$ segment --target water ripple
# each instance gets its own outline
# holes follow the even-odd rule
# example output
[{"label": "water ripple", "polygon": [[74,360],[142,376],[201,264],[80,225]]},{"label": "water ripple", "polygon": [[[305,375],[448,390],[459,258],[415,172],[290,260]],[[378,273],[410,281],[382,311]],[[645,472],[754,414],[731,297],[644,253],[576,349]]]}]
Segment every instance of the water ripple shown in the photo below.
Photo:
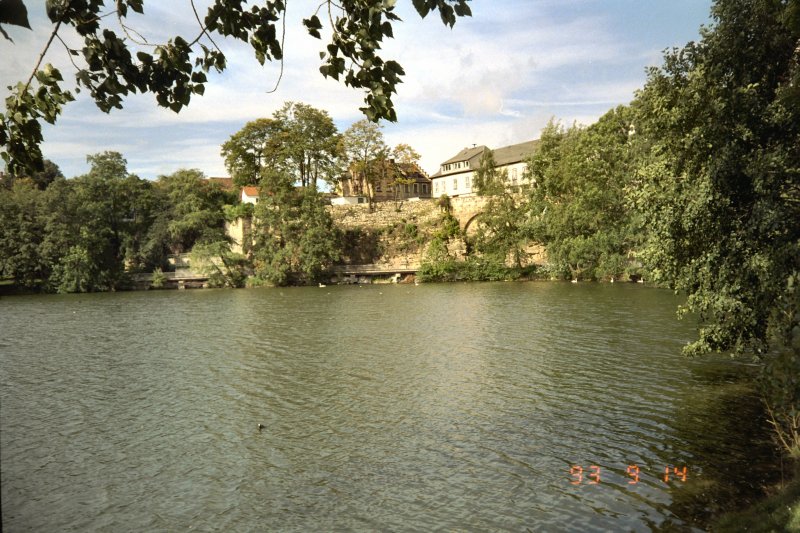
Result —
[{"label": "water ripple", "polygon": [[[3,526],[9,530],[360,530],[446,531],[495,530],[562,531],[688,529],[697,525],[691,489],[660,479],[665,466],[691,463],[691,482],[726,486],[718,456],[747,457],[751,442],[725,441],[718,430],[712,445],[702,435],[735,407],[710,407],[722,391],[741,393],[738,368],[682,360],[677,351],[691,336],[691,326],[674,322],[675,296],[641,287],[530,283],[400,287],[357,287],[230,291],[199,291],[5,298],[0,303],[0,403]],[[632,487],[626,468],[633,463],[641,467],[640,483]],[[601,469],[602,483],[589,485],[592,464]],[[580,485],[569,472],[577,464],[586,470]]]}]

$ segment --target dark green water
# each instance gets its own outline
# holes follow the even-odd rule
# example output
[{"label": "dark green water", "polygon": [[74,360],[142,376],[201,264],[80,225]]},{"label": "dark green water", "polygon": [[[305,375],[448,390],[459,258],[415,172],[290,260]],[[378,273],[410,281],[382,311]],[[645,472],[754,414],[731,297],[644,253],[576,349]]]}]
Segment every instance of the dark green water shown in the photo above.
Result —
[{"label": "dark green water", "polygon": [[[676,297],[667,291],[622,284],[504,283],[163,292],[0,298],[0,461],[3,531],[256,531],[263,530],[630,531],[703,529],[711,512],[744,505],[778,473],[765,468],[774,459],[759,404],[746,385],[747,366],[719,360],[684,360],[678,350],[692,335],[692,325],[675,321]],[[639,466],[639,483],[627,474],[628,465]],[[686,467],[686,482],[673,473]]]}]

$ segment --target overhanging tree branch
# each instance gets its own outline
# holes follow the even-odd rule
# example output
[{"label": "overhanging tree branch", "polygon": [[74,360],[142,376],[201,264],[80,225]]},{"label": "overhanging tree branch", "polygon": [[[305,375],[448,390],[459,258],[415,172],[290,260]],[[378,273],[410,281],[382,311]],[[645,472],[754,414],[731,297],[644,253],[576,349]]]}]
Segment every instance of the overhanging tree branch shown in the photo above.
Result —
[{"label": "overhanging tree branch", "polygon": [[[190,102],[192,95],[204,94],[208,70],[223,71],[226,67],[226,57],[212,37],[213,33],[247,42],[253,50],[259,63],[277,60],[282,63],[276,89],[283,77],[286,27],[286,0],[264,0],[249,7],[223,0],[216,0],[208,9],[205,20],[201,21],[193,0],[189,2],[200,27],[200,34],[189,42],[178,36],[161,45],[154,45],[124,22],[129,9],[142,14],[144,0],[118,0],[114,11],[101,14],[102,3],[92,0],[70,0],[64,4],[47,3],[48,15],[56,25],[27,82],[18,86],[15,94],[7,99],[5,113],[0,114],[0,142],[3,146],[1,154],[11,174],[27,173],[43,164],[39,146],[42,140],[40,118],[53,124],[61,112],[61,106],[73,99],[70,92],[60,87],[61,75],[52,65],[40,70],[45,55],[63,25],[72,26],[84,40],[82,52],[86,65],[75,73],[77,85],[87,87],[100,110],[106,111],[122,107],[124,97],[133,92],[152,92],[158,105],[178,112]],[[322,26],[316,13],[327,3],[332,38],[322,55],[321,73],[365,92],[363,112],[372,121],[397,119],[392,97],[404,74],[402,67],[394,61],[386,61],[379,55],[382,39],[393,37],[392,23],[401,20],[394,12],[395,2],[390,0],[327,0],[318,5],[314,15],[302,22],[310,35],[319,39]],[[437,9],[445,25],[453,26],[457,16],[471,16],[467,0],[414,0],[414,7],[422,17]],[[111,29],[100,24],[106,17],[117,16],[122,39]],[[132,50],[126,41],[154,48],[152,53]],[[34,96],[30,90],[35,77],[41,85]],[[335,21],[331,11],[334,6],[342,11]],[[203,35],[210,40],[211,49],[201,44]],[[277,29],[279,20],[282,26],[279,36]],[[0,24],[15,23],[0,19]]]}]

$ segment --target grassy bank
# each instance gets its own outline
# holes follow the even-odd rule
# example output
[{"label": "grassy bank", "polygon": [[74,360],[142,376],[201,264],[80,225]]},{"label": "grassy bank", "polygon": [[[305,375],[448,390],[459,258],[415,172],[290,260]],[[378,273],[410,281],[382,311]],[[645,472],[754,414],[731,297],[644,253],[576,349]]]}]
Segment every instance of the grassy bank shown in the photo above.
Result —
[{"label": "grassy bank", "polygon": [[760,533],[775,532],[800,532],[800,462],[795,467],[794,479],[782,487],[776,488],[775,492],[751,507],[743,510],[724,514],[715,521],[710,530],[717,532],[740,532],[744,531]]}]

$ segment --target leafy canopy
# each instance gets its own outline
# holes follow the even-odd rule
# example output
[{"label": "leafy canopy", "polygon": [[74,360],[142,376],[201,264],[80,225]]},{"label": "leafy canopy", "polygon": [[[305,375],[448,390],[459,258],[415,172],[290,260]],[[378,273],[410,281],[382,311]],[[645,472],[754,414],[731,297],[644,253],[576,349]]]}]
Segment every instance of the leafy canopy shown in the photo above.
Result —
[{"label": "leafy canopy", "polygon": [[341,150],[351,177],[357,185],[357,189],[367,196],[371,204],[374,198],[375,186],[385,175],[386,167],[385,163],[389,156],[389,148],[385,143],[381,125],[363,119],[351,125],[344,133],[341,140]]},{"label": "leafy canopy", "polygon": [[[192,3],[198,25],[195,37],[175,36],[164,43],[152,44],[126,21],[130,13],[144,14],[145,0],[117,0],[109,11],[101,0],[72,0],[68,2],[49,0],[46,7],[53,28],[38,62],[27,79],[18,83],[5,103],[5,112],[0,114],[0,142],[3,146],[1,154],[12,174],[42,169],[42,156],[39,146],[42,142],[41,121],[55,123],[64,105],[75,98],[65,86],[61,72],[49,64],[42,66],[42,59],[53,42],[60,41],[75,66],[76,90],[87,89],[98,107],[105,112],[121,107],[125,96],[132,93],[153,93],[159,106],[178,112],[190,102],[192,96],[204,94],[209,71],[224,71],[228,60],[214,38],[227,37],[248,43],[259,63],[283,59],[283,35],[285,31],[286,0],[262,0],[249,7],[240,1],[214,0],[202,18]],[[392,97],[405,72],[397,62],[383,59],[380,52],[383,39],[393,37],[393,24],[401,19],[394,12],[396,0],[323,0],[312,15],[302,22],[311,36],[321,39],[323,27],[319,14],[326,13],[330,39],[321,55],[320,73],[366,92],[365,105],[361,109],[370,120],[397,120]],[[452,27],[459,16],[471,16],[468,0],[414,0],[413,5],[421,17],[438,10],[444,24]],[[0,17],[0,30],[7,39],[2,23],[30,28],[24,3],[20,0],[8,0]],[[66,27],[73,28],[84,42],[80,49],[69,48],[59,34]]]},{"label": "leafy canopy", "polygon": [[650,148],[640,170],[643,188],[636,202],[650,233],[644,256],[658,279],[689,295],[684,311],[695,313],[701,321],[698,339],[685,350],[691,354],[711,352],[754,353],[763,363],[761,378],[762,392],[778,441],[792,455],[800,458],[800,222],[800,92],[800,21],[798,3],[772,0],[718,0],[711,11],[716,24],[702,30],[702,40],[667,54],[663,67],[651,69],[647,84],[637,98],[638,116],[636,132]]},{"label": "leafy canopy", "polygon": [[543,130],[538,151],[531,159],[528,171],[534,184],[529,197],[530,228],[533,235],[547,247],[548,259],[554,275],[576,279],[618,278],[624,273],[635,237],[632,225],[632,215],[626,203],[626,191],[631,177],[632,157],[629,135],[632,114],[629,108],[619,107],[608,112],[596,123],[586,128],[575,126],[566,129],[552,122]]}]

